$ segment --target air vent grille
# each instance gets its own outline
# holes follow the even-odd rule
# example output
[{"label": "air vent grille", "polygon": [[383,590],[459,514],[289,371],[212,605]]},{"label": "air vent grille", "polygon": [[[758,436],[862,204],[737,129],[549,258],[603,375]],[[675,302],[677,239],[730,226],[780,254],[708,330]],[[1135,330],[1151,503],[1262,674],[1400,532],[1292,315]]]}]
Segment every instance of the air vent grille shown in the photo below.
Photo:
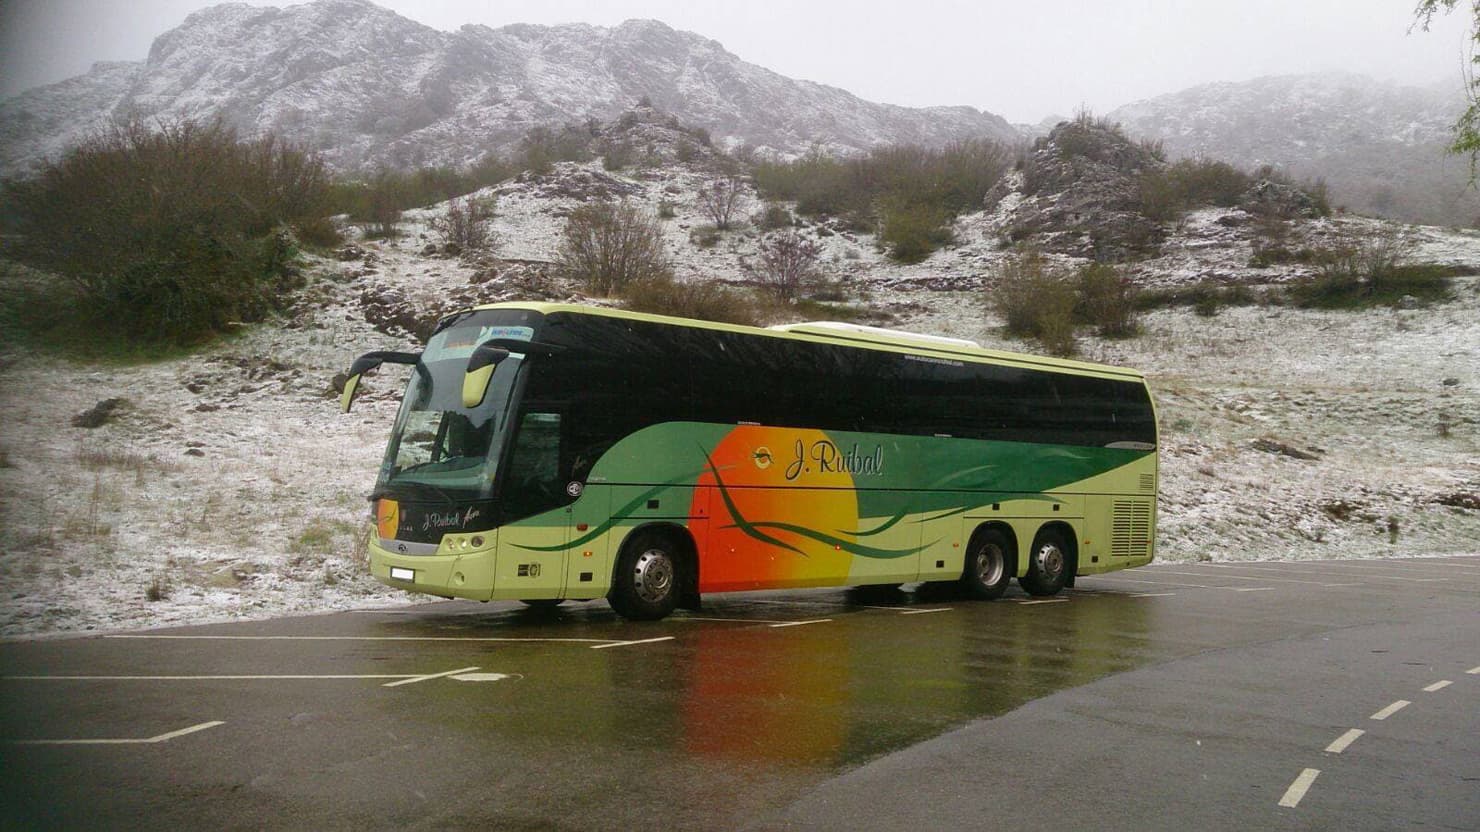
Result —
[{"label": "air vent grille", "polygon": [[1150,492],[1154,490],[1155,480],[1155,475],[1150,473],[1144,473],[1140,475],[1140,490],[1146,492]]},{"label": "air vent grille", "polygon": [[1113,506],[1111,546],[1111,556],[1118,558],[1146,557],[1150,553],[1151,517],[1151,506],[1148,501],[1116,501]]}]

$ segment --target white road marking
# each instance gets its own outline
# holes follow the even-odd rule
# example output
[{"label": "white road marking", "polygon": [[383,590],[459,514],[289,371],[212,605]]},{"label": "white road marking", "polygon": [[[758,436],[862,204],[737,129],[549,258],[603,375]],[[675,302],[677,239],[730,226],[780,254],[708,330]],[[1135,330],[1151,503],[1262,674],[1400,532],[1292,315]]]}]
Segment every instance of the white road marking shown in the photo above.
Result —
[{"label": "white road marking", "polygon": [[768,625],[772,628],[779,628],[799,626],[821,623],[826,623],[834,620],[830,618],[818,619],[799,621],[793,621]]},{"label": "white road marking", "polygon": [[289,674],[285,675],[40,675],[2,676],[0,680],[13,681],[201,681],[238,680],[342,680],[365,679],[397,679],[416,678],[420,674],[344,674],[324,675]]},{"label": "white road marking", "polygon": [[1024,600],[1015,602],[1020,605],[1030,605],[1056,603],[1063,603],[1068,602],[1069,599],[1065,598],[1049,598],[1051,599]]},{"label": "white road marking", "polygon": [[1423,691],[1428,692],[1435,692],[1451,685],[1453,681],[1447,680],[1440,680],[1423,688]]},{"label": "white road marking", "polygon": [[1478,666],[1466,671],[1467,675],[1480,675],[1480,666]]},{"label": "white road marking", "polygon": [[427,642],[529,642],[533,643],[548,642],[580,643],[584,644],[601,643],[626,643],[610,639],[576,638],[502,637],[464,636],[355,636],[271,635],[166,635],[144,634],[119,634],[103,636],[112,639],[169,640],[275,641],[318,641]]},{"label": "white road marking", "polygon": [[1339,754],[1365,733],[1363,730],[1354,728],[1349,730],[1328,745],[1325,749],[1326,752]]},{"label": "white road marking", "polygon": [[475,682],[498,681],[511,678],[517,678],[517,674],[507,674],[491,672],[485,672],[481,673],[462,673],[450,676],[451,679],[459,681]]},{"label": "white road marking", "polygon": [[1316,778],[1321,773],[1319,769],[1306,768],[1297,777],[1288,788],[1279,802],[1279,806],[1289,808],[1295,808],[1303,798]]},{"label": "white road marking", "polygon": [[903,610],[898,613],[901,615],[915,615],[935,613],[950,611],[953,608],[931,608],[929,609],[919,609]]},{"label": "white road marking", "polygon": [[225,724],[225,721],[211,721],[147,738],[136,739],[132,738],[116,739],[103,738],[93,739],[17,740],[12,743],[20,745],[107,745],[130,744],[156,744]]},{"label": "white road marking", "polygon": [[636,645],[655,643],[674,640],[675,636],[667,636],[641,640],[621,641],[598,644],[592,645],[591,649],[603,649]]},{"label": "white road marking", "polygon": [[1371,716],[1370,719],[1375,720],[1384,720],[1412,703],[1407,700],[1398,700]]},{"label": "white road marking", "polygon": [[1113,580],[1133,583],[1146,584],[1160,586],[1225,590],[1237,592],[1274,591],[1274,587],[1235,587],[1219,586],[1172,582],[1141,580],[1117,576]]},{"label": "white road marking", "polygon": [[461,673],[466,673],[478,670],[478,666],[472,666],[434,674],[422,675],[404,679],[397,681],[386,683],[382,687],[393,687],[411,684],[433,679],[450,676]]},{"label": "white road marking", "polygon": [[1132,593],[1127,597],[1135,598],[1158,597],[1167,597],[1174,596],[1178,593],[1170,592],[1165,592],[1163,593]]},{"label": "white road marking", "polygon": [[[1240,580],[1315,585],[1325,587],[1338,587],[1361,586],[1361,582],[1352,582],[1336,583],[1286,578],[1260,577],[1234,574],[1224,571],[1235,566],[1216,564],[1212,566],[1222,572],[1221,577]],[[1198,577],[1203,573],[1181,572],[1166,570],[1158,570],[1156,574],[1166,574],[1190,576]],[[1266,572],[1279,570],[1260,570]]]},{"label": "white road marking", "polygon": [[670,620],[677,621],[729,622],[734,623],[761,624],[770,624],[789,623],[788,621],[768,619],[736,618],[712,617],[684,616],[676,616]]}]

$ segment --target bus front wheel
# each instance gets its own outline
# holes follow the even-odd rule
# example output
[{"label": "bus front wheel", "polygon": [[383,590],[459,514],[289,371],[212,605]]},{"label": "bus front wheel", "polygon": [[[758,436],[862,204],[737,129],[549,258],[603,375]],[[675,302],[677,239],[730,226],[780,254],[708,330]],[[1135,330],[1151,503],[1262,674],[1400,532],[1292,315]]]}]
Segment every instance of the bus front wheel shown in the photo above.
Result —
[{"label": "bus front wheel", "polygon": [[613,609],[622,617],[632,620],[658,620],[670,614],[677,606],[680,585],[675,547],[660,535],[640,534],[623,547],[608,598]]},{"label": "bus front wheel", "polygon": [[1059,534],[1053,531],[1042,531],[1035,539],[1029,555],[1028,570],[1019,580],[1019,584],[1027,593],[1037,596],[1050,596],[1059,592],[1067,583],[1070,567],[1070,555]]},{"label": "bus front wheel", "polygon": [[968,595],[976,599],[987,600],[995,599],[1003,595],[1012,577],[1012,572],[1008,555],[1008,543],[1001,531],[987,530],[976,537],[968,554],[960,583]]}]

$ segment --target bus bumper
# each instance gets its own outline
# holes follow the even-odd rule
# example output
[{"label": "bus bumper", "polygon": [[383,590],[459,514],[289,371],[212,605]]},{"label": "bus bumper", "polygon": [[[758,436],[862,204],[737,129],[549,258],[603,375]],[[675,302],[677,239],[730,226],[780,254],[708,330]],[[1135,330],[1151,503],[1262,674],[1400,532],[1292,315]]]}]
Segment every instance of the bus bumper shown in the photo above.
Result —
[{"label": "bus bumper", "polygon": [[380,582],[395,588],[450,598],[454,597],[485,601],[492,597],[496,547],[494,532],[484,532],[488,542],[483,548],[448,553],[446,543],[433,555],[408,555],[391,551],[381,545],[378,539],[372,539],[369,545],[370,572]]}]

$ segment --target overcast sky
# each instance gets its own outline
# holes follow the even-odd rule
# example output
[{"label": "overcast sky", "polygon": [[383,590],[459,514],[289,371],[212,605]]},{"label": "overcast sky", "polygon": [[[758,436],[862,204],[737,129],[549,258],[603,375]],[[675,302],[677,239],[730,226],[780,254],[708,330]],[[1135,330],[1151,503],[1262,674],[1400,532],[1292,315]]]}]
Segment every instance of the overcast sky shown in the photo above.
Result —
[{"label": "overcast sky", "polygon": [[[1407,83],[1427,84],[1449,79],[1459,88],[1465,52],[1465,9],[1437,21],[1432,32],[1409,32],[1415,0],[912,0],[885,2],[866,0],[728,0],[381,0],[380,5],[440,30],[452,30],[465,23],[485,24],[585,22],[609,26],[633,17],[654,18],[716,40],[743,59],[789,76],[840,87],[869,100],[911,106],[967,104],[1022,122],[1036,122],[1048,115],[1071,115],[1082,106],[1100,114],[1127,103],[1210,81],[1237,81],[1265,75],[1344,70]],[[95,60],[144,60],[154,37],[181,23],[189,12],[213,4],[199,0],[0,0],[0,96],[84,73]],[[288,5],[292,2],[251,0],[253,5]]]}]

